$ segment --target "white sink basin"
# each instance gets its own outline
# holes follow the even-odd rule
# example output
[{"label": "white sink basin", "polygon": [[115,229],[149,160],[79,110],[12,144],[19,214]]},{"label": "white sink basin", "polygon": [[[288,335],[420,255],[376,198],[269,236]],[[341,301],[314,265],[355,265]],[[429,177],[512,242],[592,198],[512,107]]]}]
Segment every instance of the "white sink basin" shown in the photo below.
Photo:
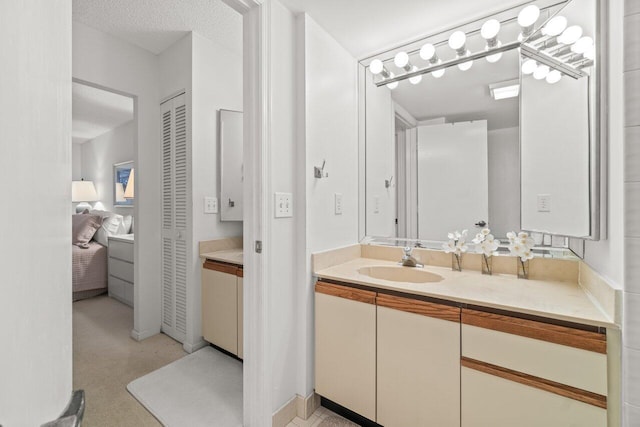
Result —
[{"label": "white sink basin", "polygon": [[421,283],[438,282],[442,281],[443,277],[437,274],[416,267],[390,266],[371,266],[369,267],[363,267],[358,270],[359,273],[373,278],[397,282]]}]

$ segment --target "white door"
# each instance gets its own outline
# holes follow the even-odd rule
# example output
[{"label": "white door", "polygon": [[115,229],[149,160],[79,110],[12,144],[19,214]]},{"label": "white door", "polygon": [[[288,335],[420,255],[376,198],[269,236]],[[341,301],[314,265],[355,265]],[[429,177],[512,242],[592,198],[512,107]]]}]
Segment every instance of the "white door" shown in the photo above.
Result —
[{"label": "white door", "polygon": [[475,224],[481,221],[488,222],[488,167],[487,144],[487,121],[474,121],[418,127],[418,231],[420,239],[433,240],[445,240],[448,232],[455,230],[470,229],[470,235],[474,234]]},{"label": "white door", "polygon": [[187,193],[188,184],[187,121],[186,102],[185,95],[183,94],[161,103],[162,124],[162,280],[162,331],[180,342],[184,342],[186,335],[187,289],[187,224],[190,216]]}]

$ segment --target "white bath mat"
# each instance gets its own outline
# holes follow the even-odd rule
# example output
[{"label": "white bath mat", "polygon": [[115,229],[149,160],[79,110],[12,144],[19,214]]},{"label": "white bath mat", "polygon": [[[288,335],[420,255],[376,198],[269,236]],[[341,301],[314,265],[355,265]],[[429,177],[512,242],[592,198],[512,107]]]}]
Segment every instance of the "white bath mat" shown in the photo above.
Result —
[{"label": "white bath mat", "polygon": [[210,347],[206,347],[131,382],[127,387],[129,392],[165,426],[172,427],[224,426],[229,427],[242,426],[242,363]]}]

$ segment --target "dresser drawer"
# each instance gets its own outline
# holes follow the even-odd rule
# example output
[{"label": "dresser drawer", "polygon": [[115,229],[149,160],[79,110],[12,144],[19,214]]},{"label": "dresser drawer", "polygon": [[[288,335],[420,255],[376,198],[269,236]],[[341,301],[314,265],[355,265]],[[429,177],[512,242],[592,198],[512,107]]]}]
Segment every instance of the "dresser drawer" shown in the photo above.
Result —
[{"label": "dresser drawer", "polygon": [[109,258],[109,275],[114,276],[123,280],[133,283],[134,281],[134,264],[114,258]]},{"label": "dresser drawer", "polygon": [[131,243],[127,243],[116,240],[109,240],[109,248],[108,246],[109,257],[117,258],[121,260],[128,261],[132,263],[134,262],[134,245]]},{"label": "dresser drawer", "polygon": [[133,283],[128,282],[120,279],[114,276],[109,276],[109,296],[110,296],[128,305],[133,307],[133,291],[134,287]]},{"label": "dresser drawer", "polygon": [[[605,336],[601,334],[531,321],[469,310],[463,310],[462,318],[461,355],[474,360],[487,363],[591,392],[607,396],[607,368],[606,341],[602,342]],[[562,343],[564,333],[568,342]],[[581,342],[580,337],[585,337]]]}]

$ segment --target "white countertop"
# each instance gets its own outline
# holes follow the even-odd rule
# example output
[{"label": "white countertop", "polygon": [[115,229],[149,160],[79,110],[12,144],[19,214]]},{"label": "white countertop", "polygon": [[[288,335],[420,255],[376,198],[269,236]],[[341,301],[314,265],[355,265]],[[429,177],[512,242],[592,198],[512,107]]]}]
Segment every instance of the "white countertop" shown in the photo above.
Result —
[{"label": "white countertop", "polygon": [[358,258],[313,272],[318,278],[351,283],[412,294],[505,310],[595,326],[619,328],[577,283],[545,280],[519,279],[514,275],[483,275],[480,271],[465,270],[461,272],[453,271],[449,268],[426,265],[423,270],[438,274],[444,278],[441,282],[422,283],[396,282],[373,278],[358,272],[360,268],[370,266],[398,266],[397,262],[370,258]]}]

